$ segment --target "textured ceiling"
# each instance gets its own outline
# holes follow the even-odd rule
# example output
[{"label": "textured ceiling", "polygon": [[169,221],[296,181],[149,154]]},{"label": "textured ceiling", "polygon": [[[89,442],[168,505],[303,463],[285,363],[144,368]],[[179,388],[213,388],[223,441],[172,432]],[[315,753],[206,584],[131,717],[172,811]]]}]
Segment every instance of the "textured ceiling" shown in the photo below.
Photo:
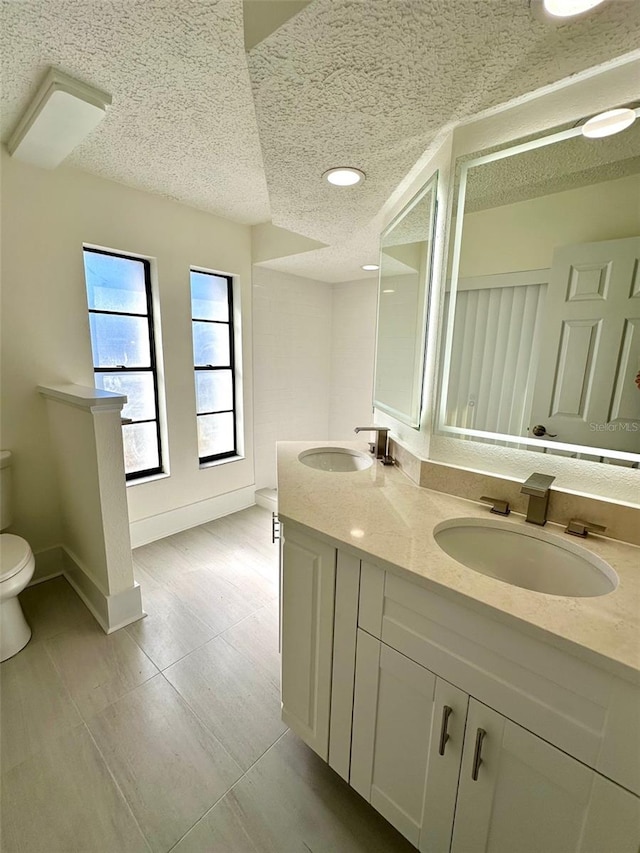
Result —
[{"label": "textured ceiling", "polygon": [[2,56],[2,140],[6,140],[50,64],[112,95],[113,103],[101,125],[66,159],[66,164],[148,191],[152,191],[244,223],[256,223],[271,218],[245,53],[241,0],[98,0],[29,0],[3,3],[0,49]]},{"label": "textured ceiling", "polygon": [[[242,0],[23,0],[2,3],[2,137],[5,141],[49,64],[111,93],[114,102],[105,120],[65,163],[250,224],[272,220],[275,225],[328,244],[326,248],[268,261],[264,265],[317,279],[340,281],[364,276],[359,266],[376,258],[382,206],[444,126],[635,49],[640,41],[640,2],[612,0],[580,20],[559,24],[540,19],[523,0],[315,0],[289,18],[245,53]],[[362,187],[333,189],[319,177],[328,167],[349,164],[362,168],[368,176]],[[246,14],[257,4],[247,0]]]},{"label": "textured ceiling", "polygon": [[605,139],[586,139],[581,135],[544,147],[532,150],[469,169],[465,197],[465,212],[472,212],[534,198],[628,176],[640,174],[640,120],[621,133]]}]

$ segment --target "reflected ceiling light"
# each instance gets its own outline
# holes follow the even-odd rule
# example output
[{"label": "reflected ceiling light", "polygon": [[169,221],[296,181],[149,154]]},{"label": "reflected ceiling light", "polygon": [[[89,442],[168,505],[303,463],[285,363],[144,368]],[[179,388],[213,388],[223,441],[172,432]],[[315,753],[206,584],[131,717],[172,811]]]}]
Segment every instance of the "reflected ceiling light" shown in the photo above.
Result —
[{"label": "reflected ceiling light", "polygon": [[51,67],[37,92],[25,111],[7,144],[9,154],[18,159],[43,168],[52,169],[58,166],[96,126],[103,119],[112,97]]},{"label": "reflected ceiling light", "polygon": [[336,167],[325,172],[323,176],[328,182],[336,186],[352,186],[357,184],[364,180],[365,176],[364,172],[356,168],[348,167]]},{"label": "reflected ceiling light", "polygon": [[393,293],[396,291],[393,289],[385,289],[381,292],[386,293]]},{"label": "reflected ceiling light", "polygon": [[592,9],[601,4],[605,0],[544,0],[544,9],[551,15],[557,17],[570,17],[575,16]]},{"label": "reflected ceiling light", "polygon": [[377,264],[365,264],[361,266],[361,270],[362,269],[366,271],[375,271],[379,269],[379,265]]},{"label": "reflected ceiling light", "polygon": [[581,128],[583,135],[588,138],[600,138],[612,135],[621,131],[629,127],[636,120],[636,114],[634,110],[629,108],[617,108],[599,114],[589,119]]},{"label": "reflected ceiling light", "polygon": [[365,532],[361,529],[355,528],[350,531],[351,536],[355,538],[362,538],[365,536]]}]

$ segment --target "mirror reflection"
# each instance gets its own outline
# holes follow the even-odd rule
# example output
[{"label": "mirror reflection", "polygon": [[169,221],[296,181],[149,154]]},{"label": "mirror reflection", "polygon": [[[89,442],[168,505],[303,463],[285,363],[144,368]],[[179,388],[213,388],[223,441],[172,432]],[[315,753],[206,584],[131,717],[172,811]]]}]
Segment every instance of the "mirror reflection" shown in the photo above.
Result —
[{"label": "mirror reflection", "polygon": [[576,127],[458,163],[458,203],[454,221],[447,304],[447,335],[443,371],[440,429],[473,439],[505,443],[510,439],[533,450],[637,466],[640,452],[640,389],[636,381],[640,366],[640,120],[616,136],[587,140]]},{"label": "mirror reflection", "polygon": [[374,385],[374,406],[415,427],[419,427],[422,395],[424,359],[427,325],[427,305],[430,282],[433,233],[435,224],[437,175],[436,173],[383,233],[381,239],[375,378]]}]

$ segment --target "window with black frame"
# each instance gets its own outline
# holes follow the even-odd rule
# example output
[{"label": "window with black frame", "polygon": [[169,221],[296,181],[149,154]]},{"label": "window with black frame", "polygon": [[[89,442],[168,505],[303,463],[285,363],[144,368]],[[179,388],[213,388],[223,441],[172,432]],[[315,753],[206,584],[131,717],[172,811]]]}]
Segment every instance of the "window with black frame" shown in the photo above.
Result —
[{"label": "window with black frame", "polygon": [[150,264],[148,260],[86,247],[83,251],[95,379],[98,388],[128,396],[122,412],[125,470],[127,481],[163,472],[159,420],[158,387],[151,288]]},{"label": "window with black frame", "polygon": [[191,289],[192,317],[199,461],[204,463],[227,458],[237,455],[237,437],[232,278],[223,274],[191,270]]}]

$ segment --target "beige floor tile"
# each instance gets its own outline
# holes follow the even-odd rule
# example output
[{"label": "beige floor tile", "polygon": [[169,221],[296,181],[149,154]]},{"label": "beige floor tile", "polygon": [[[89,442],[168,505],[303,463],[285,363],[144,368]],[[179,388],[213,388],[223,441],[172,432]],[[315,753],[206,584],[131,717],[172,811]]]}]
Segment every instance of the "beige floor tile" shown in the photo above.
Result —
[{"label": "beige floor tile", "polygon": [[85,726],[81,726],[47,742],[40,752],[3,775],[2,796],[3,853],[148,853],[148,847],[127,804],[115,784],[99,752]]},{"label": "beige floor tile", "polygon": [[220,556],[228,557],[234,545],[214,539],[203,527],[198,527],[183,531],[166,538],[163,542],[173,549],[197,568],[208,568],[215,567]]},{"label": "beige floor tile", "polygon": [[144,606],[144,596],[147,592],[161,587],[161,583],[148,572],[141,564],[137,562],[134,555],[133,562],[133,567],[135,580],[139,583],[142,591]]},{"label": "beige floor tile", "polygon": [[256,665],[265,669],[279,689],[280,683],[280,655],[278,649],[278,602],[273,602],[259,610],[236,625],[225,631],[222,636],[227,642]]},{"label": "beige floor tile", "polygon": [[[268,581],[272,580],[277,580],[277,548],[269,544],[268,549],[264,554],[254,547],[256,543],[255,535],[251,543],[241,541],[234,529],[219,536],[210,532],[205,525],[175,535],[163,540],[170,546],[178,549],[183,556],[244,589],[249,585],[257,591],[263,591],[268,595],[273,595],[273,587]],[[210,523],[215,526],[223,520]],[[268,580],[264,574],[271,575]]]},{"label": "beige floor tile", "polygon": [[263,558],[261,562],[261,568],[248,564],[242,557],[232,553],[226,560],[220,561],[213,571],[221,577],[240,589],[243,594],[250,595],[257,604],[278,599],[278,574],[277,563],[271,566],[267,560]]},{"label": "beige floor tile", "polygon": [[81,718],[43,642],[32,642],[15,656],[0,665],[1,749],[1,764],[3,773],[39,751],[53,734],[59,734],[81,723]]},{"label": "beige floor tile", "polygon": [[160,670],[165,668],[208,641],[215,635],[216,631],[204,623],[179,599],[167,589],[162,587],[146,594],[143,599],[147,617],[129,626],[125,629]]},{"label": "beige floor tile", "polygon": [[[233,795],[227,795],[187,834],[173,850],[172,853],[218,853],[280,853],[280,848],[274,846],[270,838],[252,838],[253,832],[251,816],[244,813],[244,809]],[[294,850],[298,853],[309,853],[309,849],[299,844]]]},{"label": "beige floor tile", "polygon": [[156,667],[126,631],[122,630],[106,635],[98,625],[87,625],[76,630],[63,633],[46,642],[46,646],[66,686],[85,720],[136,687],[154,676],[158,671]]},{"label": "beige floor tile", "polygon": [[288,733],[260,759],[237,784],[187,835],[175,849],[175,853],[198,853],[221,850],[225,853],[355,853],[415,853],[415,849],[320,759],[292,733]]},{"label": "beige floor tile", "polygon": [[252,531],[248,532],[237,523],[229,520],[233,516],[229,516],[201,525],[202,529],[206,530],[219,542],[221,547],[228,543],[233,549],[234,555],[243,559],[247,565],[262,573],[269,572],[269,566],[265,566],[265,561],[273,561],[277,571],[277,558],[278,554],[277,545],[271,543],[269,530],[264,542]]},{"label": "beige floor tile", "polygon": [[247,769],[286,729],[280,718],[280,699],[278,689],[268,674],[231,646],[219,636],[166,670],[165,675],[204,723],[222,743],[243,769]]},{"label": "beige floor tile", "polygon": [[168,546],[166,540],[160,540],[137,548],[132,553],[135,563],[142,567],[157,583],[164,583],[174,577],[199,568],[198,564],[193,564],[175,549]]},{"label": "beige floor tile", "polygon": [[269,601],[269,597],[248,582],[245,590],[229,582],[218,574],[204,568],[173,579],[166,587],[183,602],[200,620],[211,627],[216,635],[248,616]]},{"label": "beige floor tile", "polygon": [[240,776],[242,771],[218,741],[200,722],[163,676],[159,675],[136,689],[92,719],[89,728],[153,850],[160,853],[169,850],[200,817],[223,795]]},{"label": "beige floor tile", "polygon": [[20,595],[20,601],[26,618],[32,630],[32,641],[50,638],[71,628],[76,628],[83,624],[96,625],[96,620],[64,577],[59,577],[28,588]]}]

